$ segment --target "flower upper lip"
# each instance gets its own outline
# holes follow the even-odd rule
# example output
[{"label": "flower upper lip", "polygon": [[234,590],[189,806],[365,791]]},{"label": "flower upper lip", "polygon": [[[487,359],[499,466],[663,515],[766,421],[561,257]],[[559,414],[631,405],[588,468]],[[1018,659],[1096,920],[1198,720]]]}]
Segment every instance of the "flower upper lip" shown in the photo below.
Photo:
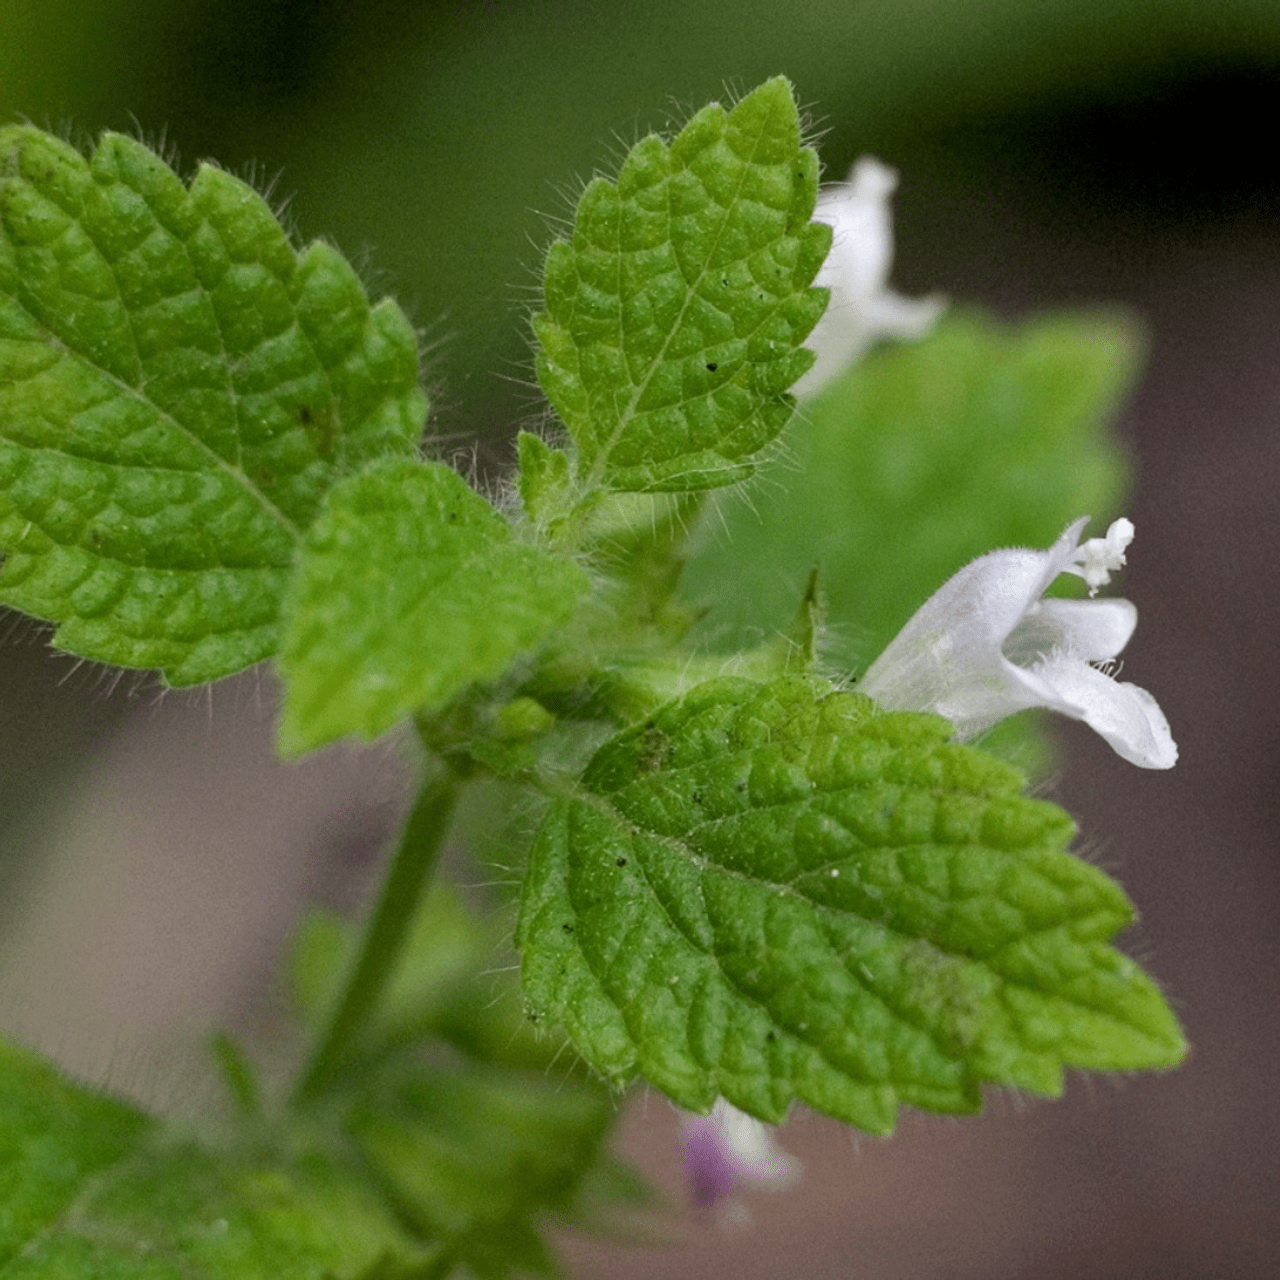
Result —
[{"label": "flower upper lip", "polygon": [[1133,684],[1117,682],[1093,664],[1115,660],[1134,632],[1138,611],[1125,599],[1082,600],[1042,599],[1043,591],[1064,571],[1082,577],[1095,592],[1123,562],[1134,528],[1127,519],[1114,522],[1105,536],[1079,545],[1088,517],[1074,521],[1048,550],[1016,549],[993,551],[964,566],[925,603],[867,671],[860,688],[888,709],[933,711],[953,721],[959,738],[973,737],[1009,714],[1031,707],[1045,707],[1091,724],[1123,758],[1146,768],[1171,768],[1178,754],[1165,718],[1152,696]]}]

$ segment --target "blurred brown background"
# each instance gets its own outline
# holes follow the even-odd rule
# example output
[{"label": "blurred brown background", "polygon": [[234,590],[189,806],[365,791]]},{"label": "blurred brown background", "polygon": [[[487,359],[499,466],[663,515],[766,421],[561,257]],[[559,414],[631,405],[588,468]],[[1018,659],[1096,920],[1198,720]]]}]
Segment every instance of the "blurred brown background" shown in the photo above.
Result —
[{"label": "blurred brown background", "polygon": [[[1195,1047],[1180,1072],[1130,1080],[1072,1078],[1063,1102],[996,1097],[984,1118],[960,1122],[909,1114],[892,1141],[861,1140],[813,1116],[799,1116],[782,1140],[806,1161],[805,1179],[788,1194],[747,1196],[750,1228],[684,1213],[663,1243],[564,1242],[576,1276],[829,1280],[1270,1277],[1280,1272],[1280,1121],[1272,1101],[1280,1080],[1280,784],[1280,651],[1280,189],[1268,125],[1280,85],[1280,4],[1139,3],[843,0],[777,7],[759,0],[654,3],[615,17],[583,0],[537,3],[213,3],[0,0],[1,113],[93,133],[108,126],[166,135],[188,163],[205,154],[275,175],[304,237],[323,233],[369,260],[368,279],[397,293],[436,341],[437,428],[500,466],[512,425],[529,407],[520,323],[548,212],[563,213],[575,181],[665,114],[783,70],[818,114],[829,172],[868,150],[901,167],[896,282],[908,294],[938,289],[1012,317],[1064,303],[1124,302],[1151,326],[1151,364],[1119,427],[1139,463],[1131,515],[1139,532],[1122,585],[1142,613],[1126,674],[1159,696],[1182,752],[1169,775],[1131,770],[1080,725],[1058,726],[1066,749],[1051,794],[1079,818],[1084,847],[1125,885],[1143,917],[1123,943],[1165,984]],[[199,1037],[212,1021],[269,1021],[283,937],[302,900],[356,901],[401,797],[393,755],[336,751],[288,769],[271,763],[271,677],[255,672],[200,696],[158,695],[146,678],[111,679],[46,652],[34,627],[7,623],[0,653],[0,1021],[89,1076],[173,1110],[197,1105],[208,1085],[197,1063]],[[639,1097],[624,1122],[623,1144],[682,1203],[673,1114],[661,1097]]]}]

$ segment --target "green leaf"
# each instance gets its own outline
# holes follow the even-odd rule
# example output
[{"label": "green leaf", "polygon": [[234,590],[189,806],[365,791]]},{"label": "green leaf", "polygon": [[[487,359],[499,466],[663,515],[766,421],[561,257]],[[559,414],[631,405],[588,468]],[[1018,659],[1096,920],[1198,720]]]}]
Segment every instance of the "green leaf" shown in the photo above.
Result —
[{"label": "green leaf", "polygon": [[801,345],[826,306],[827,291],[809,287],[830,246],[830,228],[810,221],[817,195],[817,154],[801,145],[801,127],[790,85],[781,76],[765,83],[728,112],[716,103],[699,112],[670,144],[651,134],[631,149],[615,183],[598,177],[588,185],[576,209],[572,238],[553,243],[545,264],[545,312],[534,318],[539,382],[577,445],[584,488],[685,491],[731,484],[752,472],[755,456],[775,439],[791,415],[794,400],[786,391],[813,361]]},{"label": "green leaf", "polygon": [[[393,1049],[434,1039],[447,1042],[471,1058],[490,1064],[546,1072],[564,1055],[564,1040],[533,1026],[525,1016],[514,968],[507,961],[510,945],[510,922],[506,915],[482,921],[464,907],[456,889],[447,883],[436,883],[417,912],[401,958],[346,1069],[359,1075]],[[310,911],[299,926],[292,957],[291,986],[298,1014],[309,1030],[317,1029],[330,1008],[357,948],[354,927],[329,910]]]},{"label": "green leaf", "polygon": [[520,431],[517,438],[519,469],[519,488],[523,507],[530,520],[538,527],[548,526],[555,516],[569,509],[568,496],[571,480],[570,460],[567,454],[548,445],[541,437],[529,432]]},{"label": "green leaf", "polygon": [[517,1273],[558,1274],[553,1255],[541,1232],[541,1219],[546,1213],[573,1214],[582,1192],[613,1173],[613,1163],[600,1153],[615,1112],[613,1101],[597,1084],[471,1065],[464,1071],[414,1069],[354,1107],[347,1127],[384,1182],[385,1193],[417,1234],[444,1242],[447,1257],[481,1280],[497,1280]]},{"label": "green leaf", "polygon": [[[478,1277],[505,1276],[517,1270],[548,1273],[553,1260],[539,1229],[545,1213],[608,1225],[624,1207],[645,1200],[636,1177],[606,1154],[603,1146],[617,1107],[600,1085],[562,1061],[564,1040],[539,1033],[523,1014],[514,973],[494,961],[502,942],[495,921],[481,922],[465,909],[452,886],[438,884],[422,905],[400,964],[363,1036],[362,1052],[348,1058],[333,1090],[346,1109],[342,1125],[369,1159],[385,1197],[418,1236],[442,1242],[445,1257]],[[329,913],[312,913],[299,933],[293,968],[295,994],[306,1018],[316,1020],[342,978],[355,941],[351,929]],[[442,1039],[460,1050],[466,1066],[442,1069],[424,1065],[423,1044]]]},{"label": "green leaf", "polygon": [[954,1112],[976,1111],[986,1082],[1055,1094],[1065,1065],[1112,1070],[1174,1066],[1186,1050],[1178,1026],[1152,982],[1106,942],[1133,917],[1122,891],[1097,869],[1064,852],[1074,826],[1056,806],[1020,796],[1021,774],[981,752],[949,741],[950,726],[936,716],[880,713],[868,699],[804,676],[763,684],[728,679],[705,684],[601,748],[573,794],[552,804],[535,841],[518,926],[525,991],[534,1011],[562,1022],[586,1061],[617,1084],[639,1074],[687,1108],[705,1111],[717,1095],[766,1120],[780,1121],[793,1098],[877,1134],[892,1130],[900,1103]]},{"label": "green leaf", "polygon": [[216,679],[274,654],[280,641],[279,605],[297,542],[333,481],[381,454],[413,454],[425,420],[425,398],[417,384],[417,341],[403,314],[389,299],[371,307],[352,268],[327,244],[295,251],[268,205],[247,184],[205,164],[188,187],[150,150],[130,138],[106,133],[90,158],[36,128],[8,127],[0,136],[0,601],[57,624],[57,647],[121,666],[157,668],[175,686]]},{"label": "green leaf", "polygon": [[70,1084],[54,1068],[19,1049],[0,1042],[0,1272],[9,1280],[194,1280],[201,1277],[241,1280],[354,1280],[384,1257],[425,1260],[431,1254],[405,1233],[386,1206],[349,1171],[312,1153],[300,1156],[288,1165],[243,1161],[205,1151],[123,1103]]},{"label": "green leaf", "polygon": [[1087,512],[1100,520],[1114,513],[1125,486],[1125,458],[1107,429],[1140,364],[1141,339],[1131,320],[1113,316],[1056,316],[1010,330],[971,312],[947,316],[929,338],[875,352],[804,408],[786,439],[790,467],[772,483],[753,488],[747,500],[732,497],[713,512],[683,580],[687,598],[712,604],[705,631],[716,647],[728,650],[769,639],[787,628],[815,565],[828,611],[823,651],[836,669],[865,668],[936,588],[966,562],[999,546],[1048,546],[1070,521]]},{"label": "green leaf", "polygon": [[295,753],[349,734],[372,739],[411,713],[437,711],[471,683],[497,679],[521,653],[532,649],[569,616],[588,579],[576,565],[514,540],[508,522],[448,466],[389,458],[334,486],[322,512],[306,536],[284,611],[288,622],[279,664],[289,683],[280,732],[281,750]]}]

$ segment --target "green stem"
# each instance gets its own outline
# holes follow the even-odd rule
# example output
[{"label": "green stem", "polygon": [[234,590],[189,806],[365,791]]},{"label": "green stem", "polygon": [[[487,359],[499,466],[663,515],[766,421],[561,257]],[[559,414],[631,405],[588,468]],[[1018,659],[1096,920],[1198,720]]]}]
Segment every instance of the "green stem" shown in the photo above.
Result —
[{"label": "green stem", "polygon": [[436,766],[437,771],[426,778],[404,828],[375,908],[365,928],[359,950],[328,1024],[299,1076],[294,1092],[296,1102],[319,1094],[333,1076],[353,1038],[369,1016],[395,970],[424,887],[435,864],[450,823],[458,789],[456,776],[446,767]]}]

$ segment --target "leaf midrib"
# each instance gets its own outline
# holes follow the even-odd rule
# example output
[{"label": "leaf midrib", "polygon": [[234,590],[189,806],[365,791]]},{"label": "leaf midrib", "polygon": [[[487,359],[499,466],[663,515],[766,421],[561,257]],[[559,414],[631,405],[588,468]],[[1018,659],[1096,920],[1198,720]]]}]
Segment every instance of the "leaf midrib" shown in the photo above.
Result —
[{"label": "leaf midrib", "polygon": [[[689,283],[681,308],[643,378],[636,386],[614,429],[597,455],[585,480],[585,487],[588,492],[601,483],[611,454],[634,418],[640,401],[652,379],[665,360],[666,353],[710,268],[710,263],[740,199],[749,166],[755,163],[755,157],[776,111],[776,106],[771,105],[753,145],[751,158],[746,160],[732,199],[726,208],[703,266],[695,280]],[[617,259],[618,267],[618,297],[622,298],[621,277],[623,258],[621,242],[621,220],[619,220]],[[664,181],[668,210],[667,214],[668,232],[667,243],[671,243],[670,186],[672,175],[668,174]],[[621,349],[625,351],[624,314],[619,310],[619,337]],[[727,113],[725,120],[726,128],[731,114]]]},{"label": "leaf midrib", "polygon": [[[664,836],[638,826],[601,797],[585,792],[572,798],[593,808],[607,818],[613,818],[627,833],[658,844],[686,862],[692,862],[701,870],[709,870],[761,890],[782,890],[783,896],[791,897],[820,912],[839,914],[836,909],[815,902],[794,891],[790,885],[780,886],[715,863],[691,850],[676,837]],[[690,936],[672,915],[656,890],[643,863],[637,861],[652,900],[667,920],[673,933],[682,938],[691,949],[711,962],[725,985],[741,999],[763,1011],[773,1025],[819,1054],[832,1070],[847,1078],[854,1078],[847,1068],[831,1061],[824,1046],[778,1022],[775,1014],[760,997],[744,989],[723,969],[718,955]],[[846,971],[868,997],[883,1007],[893,1018],[914,1029],[934,1044],[942,1057],[963,1065],[964,1061],[942,1043],[936,1030],[913,1020],[891,1005],[884,995],[868,986],[864,976],[846,967]],[[601,986],[605,985],[579,941],[575,938],[576,950]],[[908,942],[920,941],[881,922],[868,922],[877,924]],[[888,1085],[897,1088],[891,1081],[861,1080],[867,1087]],[[638,1050],[641,1045],[627,1032]],[[944,954],[951,954],[941,947],[937,947]]]},{"label": "leaf midrib", "polygon": [[[122,396],[144,408],[186,440],[211,463],[211,469],[222,471],[282,529],[295,545],[301,537],[301,529],[255,484],[239,465],[229,462],[169,411],[147,397],[141,387],[134,388],[116,374],[76,351],[15,291],[6,295],[31,319],[45,337],[44,344],[113,386]],[[57,200],[54,195],[31,184],[42,198],[50,200],[83,232],[114,281],[140,373],[145,366],[138,348],[132,309],[123,300],[115,260],[104,249],[83,217]],[[235,416],[237,457],[243,445],[240,399],[231,376],[232,364],[216,309],[209,307],[219,339],[219,362]],[[209,299],[209,291],[199,284],[186,241],[161,220],[144,193],[128,187],[142,200],[155,223],[182,245],[200,296]],[[311,347],[317,365],[332,388],[327,367]],[[155,467],[147,470],[183,472],[181,467]],[[122,466],[94,459],[80,459],[104,466]],[[292,324],[310,344],[295,315]],[[80,176],[92,183],[93,179],[87,168]],[[203,215],[200,222],[218,233]],[[185,188],[183,197],[190,202],[190,188]],[[56,450],[71,458],[78,455]]]},{"label": "leaf midrib", "polygon": [[[624,830],[626,834],[657,843],[672,855],[696,867],[737,881],[757,891],[774,893],[791,898],[823,915],[856,915],[817,901],[796,890],[792,884],[764,880],[714,861],[695,851],[678,836],[668,836],[643,827],[616,808],[606,796],[587,790],[579,784],[573,784],[560,793],[563,800],[585,804]],[[1029,990],[1094,1012],[1133,1030],[1144,1030],[1123,1021],[1111,1009],[1069,998],[1060,992],[1007,976],[993,968],[994,974],[1000,983]],[[691,937],[670,914],[661,898],[650,886],[652,900],[667,919],[674,933],[681,937],[696,951],[713,961],[729,987],[768,1012],[768,1008],[748,992],[744,992],[723,972],[717,956]],[[886,921],[857,916],[908,943],[925,941],[944,956],[990,968],[988,956],[975,956],[905,932]],[[933,1029],[914,1022],[890,1005],[882,994],[867,987],[861,976],[845,968],[871,999],[877,1000],[896,1018],[919,1031],[937,1044],[940,1052],[954,1061],[964,1062],[939,1042]],[[1000,950],[1039,934],[1045,934],[1070,924],[1072,918],[1067,917],[1054,924],[1028,929],[1016,939],[1001,945]],[[792,799],[751,806],[749,812],[763,812],[798,802]],[[804,1038],[805,1043],[821,1052],[821,1048]],[[591,968],[580,945],[576,948]],[[1089,913],[1095,915],[1105,909],[1100,907]],[[933,789],[935,795],[948,794]],[[679,771],[665,770],[666,775]],[[788,1034],[797,1034],[784,1027]]]},{"label": "leaf midrib", "polygon": [[153,1126],[143,1124],[135,1136],[134,1141],[113,1159],[87,1173],[71,1189],[66,1199],[38,1225],[9,1257],[0,1263],[0,1276],[10,1273],[12,1266],[28,1258],[42,1245],[68,1228],[68,1224],[117,1178],[124,1176],[130,1167],[144,1157],[153,1138]]},{"label": "leaf midrib", "polygon": [[[16,295],[9,295],[40,327],[47,336],[46,345],[55,349],[65,358],[81,365],[112,385],[119,392],[157,417],[183,437],[211,462],[212,468],[228,475],[246,495],[253,499],[296,545],[302,531],[251,481],[244,471],[220,456],[192,430],[155,402],[108,370],[95,364],[72,349],[52,330]],[[125,464],[76,455],[64,449],[46,445],[43,449],[98,466],[124,469]],[[171,472],[190,474],[184,468],[171,466],[149,466],[144,469],[149,472]],[[26,450],[30,448],[6,435],[5,439],[16,447]]]}]

